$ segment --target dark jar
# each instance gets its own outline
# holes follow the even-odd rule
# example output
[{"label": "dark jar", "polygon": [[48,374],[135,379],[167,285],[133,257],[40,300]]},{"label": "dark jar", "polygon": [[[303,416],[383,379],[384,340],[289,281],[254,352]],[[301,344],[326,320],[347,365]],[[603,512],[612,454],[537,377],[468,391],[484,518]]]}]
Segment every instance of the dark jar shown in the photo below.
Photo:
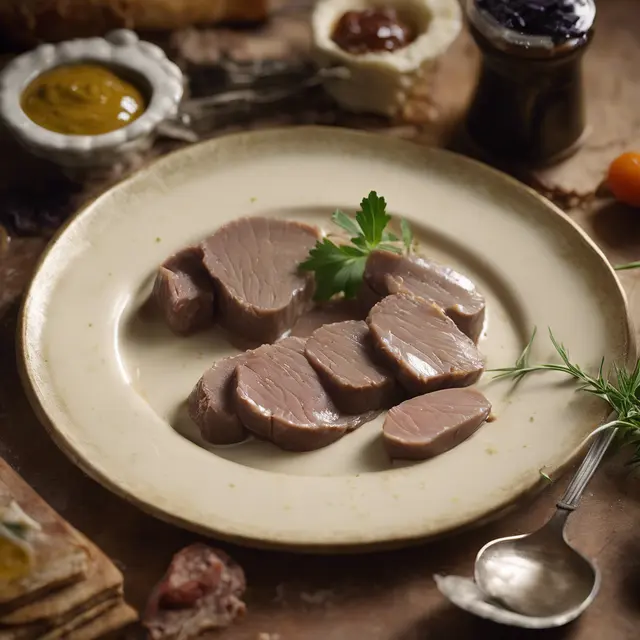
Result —
[{"label": "dark jar", "polygon": [[[467,132],[472,141],[493,157],[531,165],[548,164],[567,156],[578,149],[586,133],[586,121],[581,64],[582,57],[592,39],[595,16],[595,0],[567,0],[562,4],[571,6],[576,10],[575,21],[570,30],[560,29],[554,34],[553,24],[548,24],[536,33],[528,33],[524,20],[517,30],[500,22],[476,0],[467,0],[467,14],[470,30],[482,53],[482,61],[478,85],[467,116]],[[530,0],[530,4],[550,5],[549,0]]]}]

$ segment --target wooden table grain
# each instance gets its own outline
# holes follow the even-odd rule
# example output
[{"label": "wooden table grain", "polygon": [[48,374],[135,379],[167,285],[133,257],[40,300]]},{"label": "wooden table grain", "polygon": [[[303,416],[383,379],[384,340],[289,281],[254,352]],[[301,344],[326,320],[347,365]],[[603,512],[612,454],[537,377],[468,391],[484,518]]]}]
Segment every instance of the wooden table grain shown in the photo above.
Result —
[{"label": "wooden table grain", "polygon": [[[496,522],[437,542],[400,551],[356,556],[300,556],[223,546],[246,570],[249,586],[247,601],[249,611],[245,621],[214,637],[232,640],[456,640],[533,638],[579,640],[630,640],[640,635],[640,476],[625,466],[626,454],[620,453],[608,457],[569,523],[569,539],[578,549],[596,561],[603,572],[602,590],[594,604],[578,621],[562,629],[529,633],[483,622],[452,607],[439,595],[432,578],[434,573],[470,574],[476,550],[493,537],[527,532],[540,526],[550,514],[568,478],[553,483],[543,493]],[[76,201],[68,183],[58,177],[47,183],[42,203],[38,190],[29,189],[33,174],[42,176],[40,165],[26,173],[8,145],[0,147],[0,166],[6,168],[0,181],[0,219],[15,231],[9,244],[0,235],[0,453],[58,511],[111,555],[125,574],[128,601],[141,609],[154,582],[159,578],[174,552],[197,537],[149,517],[88,479],[58,451],[39,424],[24,395],[16,370],[15,335],[19,301],[48,236]],[[591,199],[568,211],[614,263],[640,259],[640,212],[603,200]],[[436,124],[423,121],[418,131],[405,127],[394,127],[394,134],[412,136],[425,143],[441,143],[443,133],[463,110],[468,90],[445,87],[440,95],[444,116]],[[636,0],[607,0],[602,6],[610,34],[627,21],[640,21],[640,6]],[[472,74],[474,54],[467,43],[458,43],[458,57],[443,64],[450,82],[467,83]],[[640,272],[622,272],[620,276],[628,295],[632,319],[640,317]],[[283,0],[278,6],[293,6],[296,13],[289,18],[294,25],[310,4],[304,0],[288,3]],[[327,121],[327,112],[314,107],[305,112],[302,121]],[[618,104],[619,113],[637,112],[638,104]],[[604,43],[595,63],[601,68],[609,47]],[[364,120],[353,124],[366,128],[382,127],[377,121]],[[350,124],[348,117],[333,115],[340,125]],[[134,628],[128,636],[142,638],[142,631]],[[302,37],[295,31],[294,53]],[[245,41],[237,33],[234,47]],[[589,159],[589,171],[593,171],[593,152]],[[614,69],[619,61],[611,59],[609,68]],[[616,149],[620,142],[618,138],[611,143]]]}]

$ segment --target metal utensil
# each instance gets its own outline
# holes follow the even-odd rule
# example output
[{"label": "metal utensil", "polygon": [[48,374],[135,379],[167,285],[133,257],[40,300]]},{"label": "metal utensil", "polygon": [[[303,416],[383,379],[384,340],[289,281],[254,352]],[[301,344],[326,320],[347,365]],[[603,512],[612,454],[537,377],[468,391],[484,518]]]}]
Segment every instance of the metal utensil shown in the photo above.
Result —
[{"label": "metal utensil", "polygon": [[276,104],[313,88],[320,86],[328,79],[345,79],[349,77],[349,70],[338,66],[310,70],[306,68],[293,74],[282,73],[269,79],[268,83],[261,82],[259,77],[250,82],[246,77],[240,77],[231,87],[203,97],[190,98],[183,103],[175,119],[163,122],[158,128],[158,133],[165,137],[191,143],[199,141],[202,130],[211,129],[211,122],[215,122],[225,109],[237,110],[241,108],[258,108],[262,106]]},{"label": "metal utensil", "polygon": [[499,623],[530,628],[546,628],[564,625],[576,618],[592,603],[598,592],[601,580],[600,573],[595,564],[571,547],[566,540],[564,530],[568,517],[577,507],[583,493],[615,435],[615,430],[607,430],[597,436],[566,491],[557,504],[557,510],[547,524],[534,533],[497,539],[485,545],[477,554],[474,572],[475,581],[455,576],[435,576],[438,587],[443,594],[456,605],[472,613]]}]

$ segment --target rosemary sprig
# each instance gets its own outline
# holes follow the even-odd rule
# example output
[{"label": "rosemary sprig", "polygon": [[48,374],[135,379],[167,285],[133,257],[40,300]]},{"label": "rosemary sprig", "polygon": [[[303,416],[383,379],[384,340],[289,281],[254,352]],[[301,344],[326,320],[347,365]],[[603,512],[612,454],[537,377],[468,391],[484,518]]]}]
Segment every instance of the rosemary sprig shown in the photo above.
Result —
[{"label": "rosemary sprig", "polygon": [[615,266],[614,267],[615,270],[618,271],[630,270],[640,268],[640,261],[634,261],[636,262],[632,262]]},{"label": "rosemary sprig", "polygon": [[604,374],[605,359],[601,361],[597,374],[591,375],[578,365],[571,362],[568,351],[564,345],[557,340],[549,329],[550,340],[561,359],[560,363],[529,364],[529,356],[536,333],[534,328],[531,338],[513,367],[508,367],[490,370],[495,373],[494,379],[511,379],[518,381],[531,373],[542,371],[554,371],[566,374],[580,382],[578,390],[585,392],[600,398],[608,404],[617,417],[594,430],[591,436],[604,430],[614,428],[619,430],[618,437],[621,444],[635,446],[635,452],[629,464],[640,464],[640,359],[631,372],[624,368],[614,364],[608,376]]}]

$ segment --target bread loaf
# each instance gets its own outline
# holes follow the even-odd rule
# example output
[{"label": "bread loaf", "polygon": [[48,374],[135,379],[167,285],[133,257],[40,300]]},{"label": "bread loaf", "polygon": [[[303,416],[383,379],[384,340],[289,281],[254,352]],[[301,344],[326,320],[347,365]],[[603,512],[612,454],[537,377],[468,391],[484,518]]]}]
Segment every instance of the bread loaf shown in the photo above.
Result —
[{"label": "bread loaf", "polygon": [[0,37],[8,46],[30,47],[42,42],[55,42],[71,38],[101,35],[112,29],[126,27],[141,31],[177,29],[192,25],[213,23],[223,21],[258,21],[267,18],[268,0],[0,0]]}]

